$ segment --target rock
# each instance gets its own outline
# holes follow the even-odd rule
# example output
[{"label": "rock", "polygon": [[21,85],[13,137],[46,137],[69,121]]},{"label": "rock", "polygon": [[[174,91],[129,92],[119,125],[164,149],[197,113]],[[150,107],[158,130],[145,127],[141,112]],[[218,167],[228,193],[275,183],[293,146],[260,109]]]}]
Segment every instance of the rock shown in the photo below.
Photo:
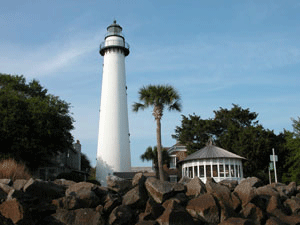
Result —
[{"label": "rock", "polygon": [[288,208],[294,215],[300,215],[300,199],[293,196],[291,199],[287,199],[284,203],[284,206]]},{"label": "rock", "polygon": [[289,216],[284,213],[280,210],[278,209],[276,209],[272,211],[272,215],[273,217],[277,217],[279,222],[280,221],[282,222],[279,224],[287,224],[296,225],[300,224],[300,218],[299,216],[291,215]]},{"label": "rock", "polygon": [[240,218],[230,217],[232,218],[229,218],[219,224],[220,225],[238,225],[236,224],[241,225],[252,225],[254,224],[250,221],[246,219]]},{"label": "rock", "polygon": [[134,187],[138,185],[143,186],[146,180],[146,177],[142,174],[144,173],[137,173],[133,178],[132,183],[132,187]]},{"label": "rock", "polygon": [[116,207],[112,212],[109,217],[108,224],[111,225],[119,225],[132,224],[133,222],[133,215],[132,211],[129,206],[123,205]]},{"label": "rock", "polygon": [[198,177],[195,177],[186,184],[187,190],[186,195],[189,196],[197,197],[201,194],[207,193],[206,192],[205,184],[201,181],[202,180]]},{"label": "rock", "polygon": [[206,194],[201,195],[198,197],[190,200],[187,205],[186,208],[190,215],[195,218],[207,222],[205,223],[217,224],[220,222],[220,218],[219,209],[216,202],[211,194],[206,193]]},{"label": "rock", "polygon": [[173,183],[172,183],[165,181],[161,181],[153,177],[150,177],[146,180],[145,185],[149,195],[150,196],[158,203],[162,203],[167,199],[175,195],[176,193],[181,192],[185,192],[186,190],[183,184]]},{"label": "rock", "polygon": [[98,186],[94,184],[86,182],[80,182],[72,185],[67,189],[65,193],[66,193],[65,201],[68,205],[70,203],[72,208],[76,205],[78,206],[75,208],[93,208],[100,204],[100,199],[93,190],[96,190]]},{"label": "rock", "polygon": [[107,183],[107,185],[108,189],[112,190],[116,192],[117,192],[122,195],[124,194],[132,188],[132,182],[129,180],[123,179],[113,175],[111,175],[106,177]]},{"label": "rock", "polygon": [[0,214],[0,224],[3,225],[14,225],[14,224],[11,219],[9,219]]},{"label": "rock", "polygon": [[136,187],[127,192],[123,197],[123,199],[122,204],[124,205],[128,205],[128,206],[140,209],[144,209],[148,198],[147,192],[146,192],[145,188],[138,186],[136,186]]},{"label": "rock", "polygon": [[12,186],[13,182],[11,179],[3,178],[5,179],[0,179],[0,183],[10,186]]},{"label": "rock", "polygon": [[139,220],[141,221],[146,220],[155,220],[160,216],[161,216],[165,209],[162,205],[158,203],[151,199],[149,199],[146,204],[145,212],[140,214],[139,216]]},{"label": "rock", "polygon": [[138,225],[159,225],[157,221],[153,220],[150,220],[146,221],[141,221],[135,224]]},{"label": "rock", "polygon": [[11,190],[15,189],[14,188],[5,184],[1,183],[0,184],[0,189],[3,190],[7,195]]},{"label": "rock", "polygon": [[279,183],[272,183],[271,186],[275,189],[283,196],[292,197],[290,196],[296,195],[297,191],[297,187],[295,182],[292,182],[288,185],[287,185]]},{"label": "rock", "polygon": [[16,224],[18,222],[23,219],[24,215],[24,213],[23,206],[19,203],[17,199],[11,199],[13,200],[8,200],[4,202],[0,205],[0,212],[3,216],[12,220],[12,222]]},{"label": "rock", "polygon": [[235,187],[238,185],[238,181],[232,180],[223,180],[218,183],[220,184],[228,187],[231,192],[234,191]]},{"label": "rock", "polygon": [[52,182],[58,185],[60,185],[66,188],[66,189],[75,184],[77,183],[75,182],[70,180],[62,179],[57,179]]},{"label": "rock", "polygon": [[119,196],[121,195],[109,193],[106,197],[106,199],[104,201],[103,206],[104,204],[103,210],[104,214],[109,215],[110,215],[113,209],[120,205],[121,205],[122,201],[121,197]]},{"label": "rock", "polygon": [[288,225],[288,224],[283,222],[277,218],[275,217],[271,217],[266,221],[266,225]]},{"label": "rock", "polygon": [[165,211],[163,213],[156,221],[161,225],[167,225],[171,224],[182,225],[194,225],[195,223],[191,215],[181,206],[180,206],[176,200],[168,200],[164,202],[163,206],[165,207]]},{"label": "rock", "polygon": [[256,187],[257,187],[261,185],[261,181],[259,179],[255,178],[249,178],[242,180],[240,184],[238,184],[234,190],[234,194],[235,192],[241,201],[243,206],[247,205],[256,195]]},{"label": "rock", "polygon": [[185,185],[189,183],[192,179],[186,176],[183,176],[179,181],[178,183],[185,184]]},{"label": "rock", "polygon": [[217,183],[212,179],[214,178],[207,178],[206,187],[207,193],[209,193],[214,196],[217,200],[219,205],[220,205],[221,211],[220,220],[221,222],[231,217],[236,216],[236,214],[234,210],[234,205],[231,197],[231,193],[228,187]]},{"label": "rock", "polygon": [[253,222],[254,225],[258,225],[263,224],[262,222],[264,218],[264,212],[263,214],[262,210],[252,203],[248,203],[241,211],[241,215],[242,214],[244,218],[249,219]]},{"label": "rock", "polygon": [[87,208],[89,209],[83,208],[85,209],[81,209],[71,210],[69,211],[64,209],[60,209],[54,214],[51,216],[53,217],[66,225],[84,225],[82,224],[91,225],[104,225],[105,223],[99,212],[97,212],[93,209]]},{"label": "rock", "polygon": [[23,190],[23,189],[25,185],[28,181],[29,180],[23,179],[16,179],[13,183],[12,187],[17,190]]},{"label": "rock", "polygon": [[30,195],[35,196],[41,199],[48,199],[52,200],[58,198],[63,197],[65,192],[65,188],[56,184],[49,182],[37,180],[31,178],[28,181],[23,188],[23,189],[25,193]]}]

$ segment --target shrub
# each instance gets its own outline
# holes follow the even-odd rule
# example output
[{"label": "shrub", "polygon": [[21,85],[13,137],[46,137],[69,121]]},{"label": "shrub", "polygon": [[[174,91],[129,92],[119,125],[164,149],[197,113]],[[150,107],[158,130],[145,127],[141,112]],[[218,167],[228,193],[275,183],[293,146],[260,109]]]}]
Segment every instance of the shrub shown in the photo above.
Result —
[{"label": "shrub", "polygon": [[25,179],[27,180],[31,178],[31,176],[27,168],[23,163],[19,163],[14,160],[15,159],[10,158],[8,159],[4,159],[0,161],[0,179],[6,179],[4,178],[10,179],[13,181],[15,181],[17,179]]}]

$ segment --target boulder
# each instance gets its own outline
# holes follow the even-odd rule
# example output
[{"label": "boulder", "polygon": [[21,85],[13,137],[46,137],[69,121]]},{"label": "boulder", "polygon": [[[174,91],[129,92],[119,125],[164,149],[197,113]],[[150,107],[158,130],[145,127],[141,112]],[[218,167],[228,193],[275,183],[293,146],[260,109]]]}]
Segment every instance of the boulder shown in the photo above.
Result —
[{"label": "boulder", "polygon": [[104,214],[109,215],[110,215],[113,209],[122,204],[122,200],[120,196],[121,195],[109,193],[106,197],[103,204],[104,205],[103,210]]},{"label": "boulder", "polygon": [[206,187],[207,193],[209,193],[214,196],[217,200],[219,205],[220,205],[221,210],[220,219],[221,222],[231,217],[236,216],[234,209],[235,208],[231,197],[231,193],[228,187],[215,182],[213,179],[214,178],[207,178]]},{"label": "boulder", "polygon": [[71,210],[59,209],[54,215],[53,213],[52,217],[66,225],[81,225],[85,224],[92,225],[104,225],[105,223],[99,212],[97,212],[93,209],[87,208],[89,209],[84,208],[82,209]]},{"label": "boulder", "polygon": [[3,225],[14,225],[14,224],[11,219],[7,218],[0,214],[0,224]]},{"label": "boulder", "polygon": [[143,221],[145,220],[141,221],[139,221],[139,222],[135,224],[137,225],[159,225],[157,221],[153,220]]},{"label": "boulder", "polygon": [[252,178],[243,179],[239,185],[238,184],[234,190],[234,191],[241,201],[242,202],[242,206],[247,205],[256,195],[256,187],[262,186],[261,185],[261,181],[257,178],[252,177]]},{"label": "boulder", "polygon": [[76,182],[70,180],[62,179],[57,179],[52,182],[58,185],[60,185],[66,188],[66,189],[73,185],[74,184],[76,184]]},{"label": "boulder", "polygon": [[229,218],[219,224],[220,225],[238,225],[236,224],[241,225],[253,225],[252,221],[251,221],[247,219],[232,217],[230,218]]},{"label": "boulder", "polygon": [[63,197],[66,189],[61,186],[50,182],[38,180],[32,178],[28,180],[28,181],[23,188],[24,192],[27,194],[37,197],[41,199],[48,199],[52,200],[58,198]]},{"label": "boulder", "polygon": [[109,216],[108,223],[110,225],[120,225],[134,224],[133,221],[133,213],[129,206],[123,205],[116,207],[111,213]]},{"label": "boulder", "polygon": [[238,185],[238,181],[234,180],[223,180],[218,183],[225,186],[227,186],[230,190],[231,192],[234,191],[235,187]]},{"label": "boulder", "polygon": [[139,216],[139,221],[150,220],[155,220],[160,216],[161,216],[165,209],[162,205],[158,203],[151,199],[148,199],[144,213],[141,213]]},{"label": "boulder", "polygon": [[176,200],[168,200],[164,202],[163,206],[165,207],[165,211],[163,213],[156,221],[161,225],[167,225],[171,224],[182,225],[194,225],[195,223],[192,216],[181,206],[180,206]]},{"label": "boulder", "polygon": [[297,191],[297,187],[295,182],[292,182],[288,185],[287,185],[280,183],[272,183],[271,186],[278,191],[281,195],[281,196],[285,196],[290,197],[294,195],[296,195]]},{"label": "boulder", "polygon": [[167,199],[175,195],[176,193],[181,192],[185,192],[186,190],[183,184],[176,183],[172,183],[165,181],[161,181],[153,177],[150,177],[146,180],[145,185],[149,195],[150,196],[158,203],[162,203]]},{"label": "boulder", "polygon": [[15,189],[14,188],[6,184],[0,183],[0,189],[3,190],[7,195],[11,190]]},{"label": "boulder", "polygon": [[128,205],[128,206],[140,209],[144,209],[148,198],[147,192],[146,192],[145,188],[138,186],[136,186],[125,194],[123,197],[123,199],[122,204],[124,205]]},{"label": "boulder", "polygon": [[0,205],[0,213],[5,217],[11,219],[14,224],[15,222],[15,224],[24,218],[24,211],[23,207],[19,202],[18,200],[14,198],[15,199],[9,200],[8,200],[4,202]]},{"label": "boulder", "polygon": [[284,206],[288,208],[292,213],[293,214],[295,215],[299,215],[300,217],[300,199],[293,196],[292,197],[291,199],[287,199],[284,203]]},{"label": "boulder", "polygon": [[106,177],[107,185],[108,189],[112,190],[116,192],[117,192],[122,195],[124,194],[132,188],[132,182],[129,180],[128,180],[112,175]]},{"label": "boulder", "polygon": [[189,196],[193,197],[197,197],[201,194],[202,194],[206,193],[206,189],[205,185],[201,180],[200,178],[196,176],[196,177],[191,180],[186,184],[187,190],[186,195]]},{"label": "boulder", "polygon": [[66,191],[66,195],[65,200],[66,203],[70,202],[72,206],[75,204],[78,206],[75,208],[93,208],[100,204],[101,203],[100,199],[93,190],[97,189],[97,185],[91,183],[85,182],[80,182],[70,186]]},{"label": "boulder", "polygon": [[271,216],[266,222],[265,224],[268,225],[288,225],[288,224],[283,222],[279,219],[275,217],[273,217]]},{"label": "boulder", "polygon": [[186,208],[187,212],[193,217],[199,220],[205,221],[206,223],[217,224],[220,222],[220,216],[219,209],[216,202],[214,198],[211,194],[206,193],[206,194],[201,195],[198,197],[190,200],[187,205]]},{"label": "boulder", "polygon": [[179,181],[178,183],[185,184],[185,185],[189,183],[192,179],[186,176],[183,176]]},{"label": "boulder", "polygon": [[134,187],[138,185],[141,186],[143,186],[146,180],[146,177],[142,174],[144,173],[139,173],[135,174],[135,175],[132,180],[132,187]]},{"label": "boulder", "polygon": [[0,183],[11,186],[13,183],[13,181],[12,180],[7,178],[2,178],[4,179],[0,179]]},{"label": "boulder", "polygon": [[17,190],[23,190],[23,189],[25,185],[28,181],[29,180],[23,179],[16,179],[13,183],[12,187]]},{"label": "boulder", "polygon": [[262,210],[258,207],[252,203],[248,203],[241,211],[241,215],[242,214],[244,218],[249,219],[253,222],[253,225],[258,225],[263,224],[264,216],[264,214]]}]

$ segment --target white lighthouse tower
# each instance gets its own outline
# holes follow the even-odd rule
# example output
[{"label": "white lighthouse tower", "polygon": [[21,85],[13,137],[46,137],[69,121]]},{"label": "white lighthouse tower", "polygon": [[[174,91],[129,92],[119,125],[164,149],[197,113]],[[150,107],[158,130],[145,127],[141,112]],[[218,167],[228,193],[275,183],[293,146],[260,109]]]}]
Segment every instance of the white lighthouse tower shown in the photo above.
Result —
[{"label": "white lighthouse tower", "polygon": [[129,53],[129,46],[125,41],[125,39],[122,33],[122,27],[115,22],[107,27],[107,33],[105,37],[105,41],[100,45],[100,51],[101,56],[104,56],[103,66],[102,87],[99,125],[96,172],[96,179],[100,181],[101,185],[106,186],[106,176],[111,175],[115,172],[127,172],[131,171],[131,162],[129,138],[128,114],[127,101],[125,67],[125,58]]}]

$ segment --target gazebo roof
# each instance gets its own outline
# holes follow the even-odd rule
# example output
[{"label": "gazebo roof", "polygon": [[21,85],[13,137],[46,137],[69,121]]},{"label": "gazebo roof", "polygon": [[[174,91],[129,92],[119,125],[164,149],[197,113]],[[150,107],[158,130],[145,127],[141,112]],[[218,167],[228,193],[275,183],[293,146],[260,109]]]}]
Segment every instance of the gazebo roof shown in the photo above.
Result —
[{"label": "gazebo roof", "polygon": [[210,144],[203,148],[186,157],[185,159],[180,162],[183,162],[192,160],[205,159],[209,159],[224,158],[241,159],[245,159],[245,158],[240,156],[221,148],[214,145],[210,143]]}]

